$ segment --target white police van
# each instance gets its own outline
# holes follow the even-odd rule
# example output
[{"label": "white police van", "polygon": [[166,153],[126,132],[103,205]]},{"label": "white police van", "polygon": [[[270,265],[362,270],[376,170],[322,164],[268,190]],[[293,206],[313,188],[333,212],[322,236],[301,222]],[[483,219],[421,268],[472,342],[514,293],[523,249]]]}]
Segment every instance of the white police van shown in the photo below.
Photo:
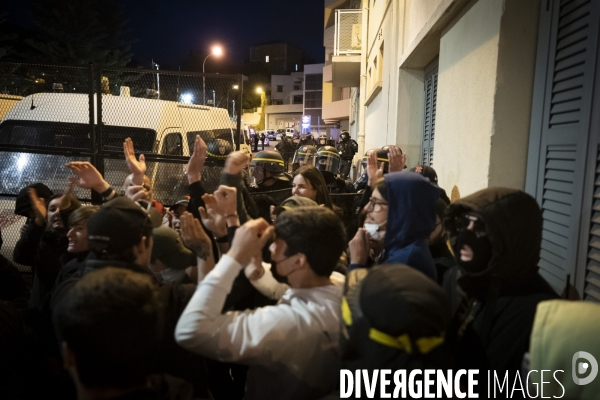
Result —
[{"label": "white police van", "polygon": [[[75,160],[89,160],[78,156],[79,152],[91,150],[92,143],[89,107],[89,96],[85,94],[57,93],[38,93],[23,98],[7,112],[0,124],[0,144],[42,146],[52,148],[70,149],[73,157],[64,157],[14,152],[0,154],[0,193],[16,194],[21,188],[36,182],[43,182],[52,188],[64,187],[69,172],[63,163]],[[235,131],[238,123],[231,120],[226,109],[161,100],[123,96],[103,95],[102,100],[102,139],[104,151],[122,153],[124,138],[132,137],[136,151],[140,153],[190,157],[196,135],[200,135],[209,145],[208,159],[224,161],[228,153],[235,149]],[[174,203],[179,196],[186,194],[185,164],[169,163],[149,163],[147,173],[155,185],[155,198],[166,204]],[[128,170],[122,158],[115,154],[115,158],[105,159],[105,179],[114,186],[120,186]],[[216,182],[205,182],[206,190],[213,190],[218,184],[218,172],[215,170]],[[242,133],[240,148],[248,153],[252,153]],[[93,115],[96,123],[97,115]]]}]

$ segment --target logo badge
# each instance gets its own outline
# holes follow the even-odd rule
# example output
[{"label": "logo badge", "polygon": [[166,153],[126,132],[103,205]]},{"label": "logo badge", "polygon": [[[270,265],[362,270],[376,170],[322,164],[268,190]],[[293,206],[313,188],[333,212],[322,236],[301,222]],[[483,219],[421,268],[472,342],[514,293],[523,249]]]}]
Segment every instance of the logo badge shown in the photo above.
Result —
[{"label": "logo badge", "polygon": [[[597,361],[594,356],[587,352],[583,351],[579,351],[574,354],[572,360],[572,375],[574,383],[578,385],[586,385],[592,382],[596,377],[598,373],[598,365]],[[590,371],[588,376],[585,378],[579,378],[578,375],[582,375],[589,371]],[[585,359],[587,361],[578,361],[581,359]]]},{"label": "logo badge", "polygon": [[226,147],[224,146],[219,146],[219,151],[221,155],[224,155],[226,151]]}]

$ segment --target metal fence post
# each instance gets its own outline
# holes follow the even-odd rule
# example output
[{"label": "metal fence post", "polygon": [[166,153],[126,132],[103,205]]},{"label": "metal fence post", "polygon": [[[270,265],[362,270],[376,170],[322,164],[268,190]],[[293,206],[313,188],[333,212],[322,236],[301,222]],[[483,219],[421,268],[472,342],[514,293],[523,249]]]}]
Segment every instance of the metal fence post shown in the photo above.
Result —
[{"label": "metal fence post", "polygon": [[[238,97],[237,95],[240,112],[236,112],[237,127],[236,150],[240,151],[241,141],[241,134],[242,136],[241,127],[242,105],[243,83],[243,75],[238,75]],[[245,134],[244,136],[244,142],[245,140]]]},{"label": "metal fence post", "polygon": [[[88,65],[88,89],[89,109],[89,113],[90,135],[91,139],[90,148],[92,155],[90,159],[91,163],[102,173],[98,166],[102,163],[98,159],[98,150],[96,142],[97,138],[97,134],[95,120],[95,115],[96,111],[94,95],[94,67],[91,61]],[[91,191],[91,198],[92,204],[102,204],[102,199],[100,194],[92,190]]]}]

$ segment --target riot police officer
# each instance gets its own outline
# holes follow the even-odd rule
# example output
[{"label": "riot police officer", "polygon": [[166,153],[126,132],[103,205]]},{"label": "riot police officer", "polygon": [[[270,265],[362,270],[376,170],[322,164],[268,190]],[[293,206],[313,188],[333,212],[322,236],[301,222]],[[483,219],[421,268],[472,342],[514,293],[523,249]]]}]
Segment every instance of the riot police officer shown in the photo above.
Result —
[{"label": "riot police officer", "polygon": [[379,168],[383,162],[383,170],[384,174],[389,171],[389,167],[388,150],[376,148],[367,151],[362,158],[358,173],[358,179],[355,181],[354,186],[356,192],[364,191],[366,188],[368,183],[367,166],[369,155],[373,152],[377,152],[378,168]]},{"label": "riot police officer", "polygon": [[297,146],[297,150],[298,149],[304,146],[314,146],[317,144],[316,143],[313,136],[310,132],[307,132],[306,134],[302,136]]},{"label": "riot police officer", "polygon": [[356,152],[356,149],[353,142],[350,140],[350,136],[348,131],[342,131],[340,135],[340,141],[337,146],[337,150],[341,158],[340,175],[343,180],[347,179],[349,175],[353,158]]},{"label": "riot police officer", "polygon": [[319,148],[325,146],[329,145],[328,143],[328,139],[327,135],[323,134],[321,134],[318,139],[318,146]]},{"label": "riot police officer", "polygon": [[292,171],[296,171],[300,166],[307,165],[315,165],[315,161],[317,150],[314,146],[310,145],[306,145],[297,149],[294,156],[292,163]]},{"label": "riot police officer", "polygon": [[285,164],[283,158],[278,152],[271,150],[264,150],[257,153],[252,160],[251,165],[251,175],[253,182],[253,187],[249,189],[252,192],[264,192],[284,189],[288,189],[292,187],[292,177],[285,172]]},{"label": "riot police officer", "polygon": [[288,172],[288,166],[290,161],[294,154],[294,146],[291,140],[284,135],[281,140],[274,148],[281,154],[285,164],[285,171]]},{"label": "riot police officer", "polygon": [[341,159],[335,147],[329,146],[324,146],[319,148],[316,155],[316,167],[320,170],[328,187],[330,193],[340,194],[341,193],[354,193],[355,191],[352,183],[338,177],[339,169],[341,163]]}]

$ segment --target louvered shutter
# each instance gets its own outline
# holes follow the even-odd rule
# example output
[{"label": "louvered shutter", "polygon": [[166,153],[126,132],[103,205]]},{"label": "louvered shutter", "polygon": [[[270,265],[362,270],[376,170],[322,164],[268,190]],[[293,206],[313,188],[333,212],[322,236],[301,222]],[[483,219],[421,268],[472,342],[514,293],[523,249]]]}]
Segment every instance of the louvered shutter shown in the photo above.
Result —
[{"label": "louvered shutter", "polygon": [[539,264],[541,273],[558,293],[563,291],[567,274],[574,275],[577,271],[576,265],[584,187],[585,170],[590,121],[597,40],[598,12],[598,1],[584,0],[548,0],[548,4],[542,4],[538,45],[538,51],[528,164],[527,191],[536,197],[542,208],[543,218],[542,247]]},{"label": "louvered shutter", "polygon": [[[600,149],[597,145],[593,147],[596,149],[595,170],[593,176],[594,179],[586,193],[589,193],[591,200],[589,205],[591,209],[591,213],[587,215],[588,219],[585,232],[589,238],[584,249],[585,259],[585,275],[582,281],[584,299],[593,301],[600,302]],[[596,136],[596,144],[598,139]]]},{"label": "louvered shutter", "polygon": [[424,104],[424,117],[422,143],[422,156],[421,161],[422,165],[433,165],[433,155],[435,132],[436,100],[437,100],[438,61],[436,60],[428,66],[425,71],[425,89]]}]

